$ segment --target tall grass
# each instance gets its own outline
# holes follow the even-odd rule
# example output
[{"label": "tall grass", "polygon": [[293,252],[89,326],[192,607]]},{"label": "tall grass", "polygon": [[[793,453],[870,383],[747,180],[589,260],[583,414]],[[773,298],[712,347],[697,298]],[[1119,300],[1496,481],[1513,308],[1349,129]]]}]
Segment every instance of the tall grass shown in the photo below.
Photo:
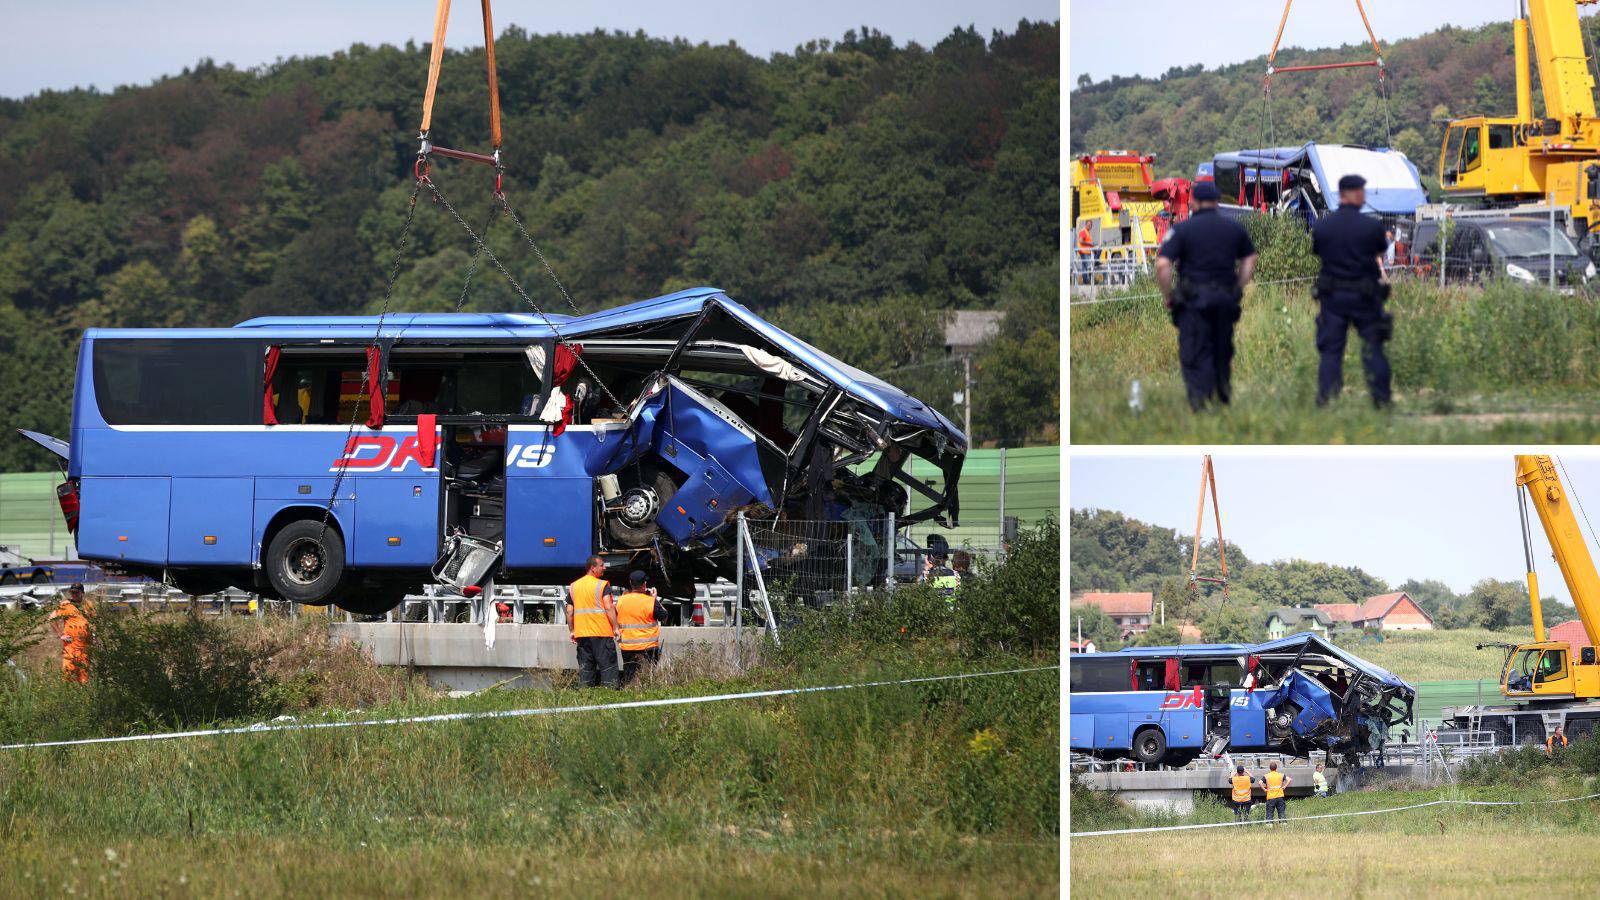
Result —
[{"label": "tall grass", "polygon": [[[1395,319],[1394,339],[1386,346],[1394,370],[1395,410],[1384,414],[1369,408],[1359,355],[1360,343],[1352,331],[1345,361],[1345,398],[1333,409],[1314,408],[1318,355],[1314,345],[1316,307],[1309,283],[1266,284],[1280,277],[1301,277],[1317,268],[1291,238],[1280,235],[1247,297],[1236,335],[1234,408],[1202,416],[1189,414],[1177,360],[1176,333],[1158,299],[1081,305],[1071,308],[1072,439],[1083,442],[1492,442],[1522,440],[1591,441],[1600,438],[1600,422],[1588,401],[1600,385],[1600,303],[1592,296],[1565,297],[1501,282],[1482,287],[1440,287],[1428,280],[1399,278],[1388,306]],[[1129,409],[1130,385],[1139,380],[1145,406],[1139,413]],[[1142,281],[1129,295],[1148,294],[1154,287]]]},{"label": "tall grass", "polygon": [[[545,890],[563,893],[644,890],[654,895],[1058,895],[1060,716],[1059,674],[1050,672],[662,708],[0,752],[0,841],[6,860],[0,893],[59,893],[446,894]],[[499,691],[454,701],[415,689],[327,642],[314,624],[211,623],[199,628],[182,616],[100,626],[145,639],[120,665],[149,673],[156,685],[133,716],[105,703],[107,665],[86,686],[63,682],[43,659],[29,680],[0,688],[0,741],[104,734],[213,716],[228,725],[284,710],[302,719],[347,718],[349,705],[371,705],[365,715],[565,706],[617,699],[617,695],[571,689]],[[783,649],[768,648],[764,665],[714,683],[687,670],[627,691],[628,700],[1046,664],[1057,659],[1055,627],[1044,610],[1057,595],[1004,608],[1004,592],[1034,588],[1059,544],[1049,526],[1027,532],[1012,547],[1010,562],[980,574],[966,602],[997,620],[976,640],[955,639],[963,601],[916,587],[786,619]],[[222,711],[167,692],[244,664],[251,702]]]}]

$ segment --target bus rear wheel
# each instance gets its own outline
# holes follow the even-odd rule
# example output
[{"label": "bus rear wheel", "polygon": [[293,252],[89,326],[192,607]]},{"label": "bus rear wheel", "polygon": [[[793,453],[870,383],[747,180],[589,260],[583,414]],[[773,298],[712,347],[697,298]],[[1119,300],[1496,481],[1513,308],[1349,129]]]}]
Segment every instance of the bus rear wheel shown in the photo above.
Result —
[{"label": "bus rear wheel", "polygon": [[1148,765],[1154,765],[1160,763],[1166,755],[1167,743],[1163,733],[1157,728],[1146,728],[1137,733],[1134,737],[1132,744],[1132,754],[1138,762]]},{"label": "bus rear wheel", "polygon": [[283,600],[304,604],[326,604],[333,595],[344,573],[344,542],[336,529],[314,520],[298,520],[285,525],[269,543],[264,567],[271,585]]}]

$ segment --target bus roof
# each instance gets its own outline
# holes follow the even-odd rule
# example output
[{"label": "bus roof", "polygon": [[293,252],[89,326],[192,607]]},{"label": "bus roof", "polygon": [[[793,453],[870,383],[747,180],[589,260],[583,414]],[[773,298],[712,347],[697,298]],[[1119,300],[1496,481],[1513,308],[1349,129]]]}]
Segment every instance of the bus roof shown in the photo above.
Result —
[{"label": "bus roof", "polygon": [[700,287],[577,316],[525,313],[392,313],[380,316],[275,316],[254,318],[227,329],[89,329],[87,338],[251,338],[265,340],[345,339],[350,340],[485,340],[533,341],[554,339],[577,341],[622,329],[644,330],[651,325],[696,317],[712,302],[754,334],[788,354],[847,393],[903,421],[942,432],[964,448],[966,437],[950,419],[911,395],[873,375],[841,361],[776,327],[713,287]]}]

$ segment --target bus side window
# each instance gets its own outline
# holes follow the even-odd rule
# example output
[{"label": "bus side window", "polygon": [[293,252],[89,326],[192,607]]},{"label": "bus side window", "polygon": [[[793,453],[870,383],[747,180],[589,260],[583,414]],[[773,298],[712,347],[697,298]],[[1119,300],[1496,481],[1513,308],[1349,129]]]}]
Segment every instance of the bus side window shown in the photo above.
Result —
[{"label": "bus side window", "polygon": [[1128,659],[1107,658],[1069,659],[1069,692],[1074,693],[1101,693],[1130,690]]},{"label": "bus side window", "polygon": [[1164,690],[1165,660],[1147,660],[1138,662],[1137,671],[1137,689],[1143,691]]},{"label": "bus side window", "polygon": [[1208,678],[1208,663],[1186,663],[1183,669],[1182,686],[1186,688],[1209,683]]},{"label": "bus side window", "polygon": [[276,413],[279,424],[349,424],[365,408],[367,398],[361,383],[366,361],[362,354],[350,352],[296,352],[291,348],[285,348],[273,380]]}]

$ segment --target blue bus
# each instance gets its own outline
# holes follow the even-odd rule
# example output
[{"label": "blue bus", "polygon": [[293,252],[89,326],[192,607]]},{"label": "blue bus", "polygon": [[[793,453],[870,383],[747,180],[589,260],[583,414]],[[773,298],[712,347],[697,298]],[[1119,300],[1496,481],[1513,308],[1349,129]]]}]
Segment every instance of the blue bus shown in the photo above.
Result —
[{"label": "blue bus", "polygon": [[1219,153],[1197,168],[1196,179],[1213,181],[1222,195],[1222,211],[1238,215],[1253,211],[1296,214],[1309,225],[1338,206],[1337,182],[1346,174],[1359,174],[1367,180],[1364,212],[1390,221],[1413,218],[1418,207],[1428,201],[1416,166],[1399,150],[1350,145],[1308,143],[1300,145]]},{"label": "blue bus", "polygon": [[[274,598],[372,613],[388,610],[427,581],[450,538],[467,536],[497,547],[499,579],[564,584],[596,553],[618,571],[645,568],[667,596],[692,597],[694,582],[735,575],[734,516],[850,521],[900,513],[899,521],[955,524],[966,436],[933,407],[778,330],[715,288],[699,288],[581,316],[509,314],[396,314],[373,316],[269,317],[214,329],[90,329],[81,340],[69,441],[35,437],[66,460],[67,479],[58,492],[81,558],[204,593],[231,585]],[[904,464],[913,456],[933,462],[944,475],[939,490],[908,476]],[[870,472],[851,469],[876,456]]]},{"label": "blue bus", "polygon": [[1167,647],[1135,647],[1113,652],[1072,655],[1069,660],[1070,750],[1110,758],[1126,756],[1146,764],[1182,765],[1203,754],[1217,756],[1225,750],[1281,752],[1301,756],[1311,749],[1350,755],[1379,749],[1391,726],[1411,721],[1415,689],[1396,676],[1354,656],[1309,632],[1262,644],[1203,644]]}]

